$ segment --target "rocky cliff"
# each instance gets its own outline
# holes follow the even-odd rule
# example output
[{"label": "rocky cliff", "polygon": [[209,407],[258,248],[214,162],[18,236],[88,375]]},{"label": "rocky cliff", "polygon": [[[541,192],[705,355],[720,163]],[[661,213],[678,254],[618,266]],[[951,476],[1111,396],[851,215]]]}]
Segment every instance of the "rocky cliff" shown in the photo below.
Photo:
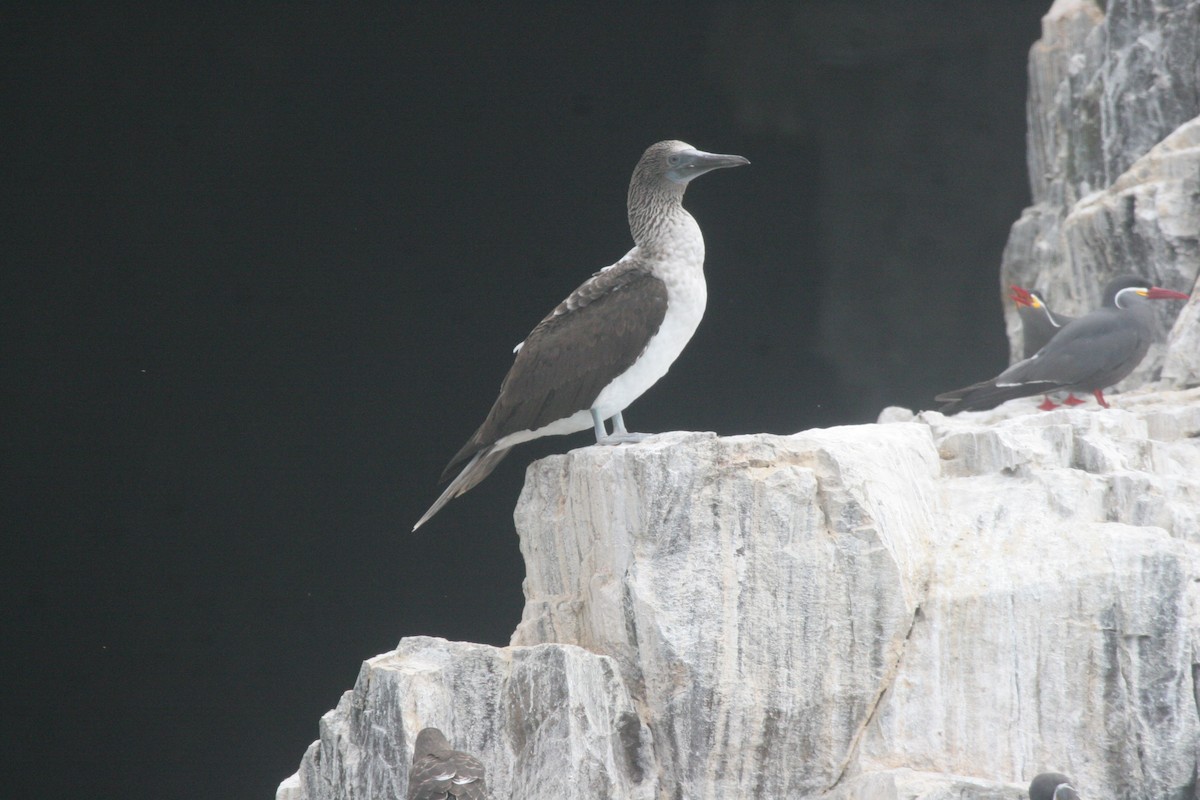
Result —
[{"label": "rocky cliff", "polygon": [[[1146,275],[1162,286],[1186,292],[1195,287],[1200,260],[1200,1],[1111,0],[1107,4],[1086,0],[1056,0],[1043,21],[1042,37],[1031,50],[1028,113],[1028,162],[1034,203],[1013,226],[1003,261],[1000,284],[1043,288],[1055,309],[1074,316],[1097,306],[1103,284],[1114,276],[1131,272]],[[1162,341],[1122,386],[1131,387],[1161,379],[1172,388],[1200,384],[1200,305],[1194,300],[1178,317],[1175,308],[1159,310]],[[1009,329],[1016,354],[1019,325],[1014,311],[1009,309]]]},{"label": "rocky cliff", "polygon": [[1050,767],[1071,773],[1089,797],[1183,798],[1194,796],[1200,726],[1197,706],[1200,642],[1200,389],[1121,395],[1120,408],[1035,411],[1031,400],[981,415],[888,412],[889,423],[771,436],[718,437],[701,433],[663,434],[635,447],[584,448],[531,465],[516,517],[528,566],[526,611],[509,649],[415,638],[365,664],[355,688],[322,720],[321,735],[280,798],[402,796],[412,736],[432,723],[487,762],[495,798],[925,797],[1016,798],[1031,775]]},{"label": "rocky cliff", "polygon": [[[524,617],[506,649],[417,637],[365,663],[355,686],[321,722],[320,736],[278,791],[279,800],[402,797],[415,733],[432,724],[487,763],[493,798],[541,798],[830,798],[1017,799],[1033,774],[1051,769],[1070,773],[1086,798],[1195,799],[1200,743],[1200,387],[1200,297],[1162,322],[1163,341],[1107,411],[1090,406],[1040,413],[1029,400],[954,418],[889,408],[877,424],[808,431],[791,436],[672,433],[633,446],[584,448],[532,464],[515,515],[527,568]],[[1200,260],[1200,0],[1057,1],[1030,56],[1029,157],[1035,204],[1014,226],[999,281],[1043,288],[1067,314],[1093,307],[1104,279],[1137,271],[1172,289],[1193,289]]]}]

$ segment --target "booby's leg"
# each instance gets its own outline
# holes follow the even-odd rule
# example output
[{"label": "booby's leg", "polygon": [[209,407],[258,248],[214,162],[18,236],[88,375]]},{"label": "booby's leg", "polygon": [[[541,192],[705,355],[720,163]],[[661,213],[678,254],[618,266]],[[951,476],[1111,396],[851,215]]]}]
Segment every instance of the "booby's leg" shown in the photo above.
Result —
[{"label": "booby's leg", "polygon": [[1109,404],[1104,397],[1102,390],[1098,389],[1093,391],[1093,393],[1098,403],[1104,408],[1110,408]]},{"label": "booby's leg", "polygon": [[613,431],[611,435],[600,435],[605,430],[604,425],[596,409],[592,409],[591,413],[597,434],[597,444],[612,445],[641,442],[651,434],[639,433],[631,433],[626,430],[622,415],[620,411],[612,417]]},{"label": "booby's leg", "polygon": [[1053,410],[1059,406],[1052,401],[1049,395],[1044,395],[1044,401],[1036,407],[1042,410],[1045,411]]},{"label": "booby's leg", "polygon": [[618,438],[622,441],[629,442],[641,442],[652,434],[644,433],[632,433],[627,431],[623,419],[622,412],[619,412],[612,417],[613,429],[613,438]]},{"label": "booby's leg", "polygon": [[[1083,405],[1086,401],[1075,397],[1073,393],[1069,393],[1067,398],[1063,401],[1065,405],[1075,406],[1076,405]],[[1104,404],[1102,400],[1102,404]]]},{"label": "booby's leg", "polygon": [[603,421],[596,409],[592,408],[590,412],[593,422],[596,440],[598,444],[608,443],[606,441],[609,437]]}]

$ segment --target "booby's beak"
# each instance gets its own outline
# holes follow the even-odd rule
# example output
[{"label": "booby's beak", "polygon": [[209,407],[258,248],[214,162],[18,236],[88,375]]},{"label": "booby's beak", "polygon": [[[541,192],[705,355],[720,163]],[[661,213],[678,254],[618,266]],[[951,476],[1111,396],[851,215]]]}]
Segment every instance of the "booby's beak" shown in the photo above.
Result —
[{"label": "booby's beak", "polygon": [[692,149],[679,151],[671,154],[668,158],[669,169],[666,174],[669,179],[677,183],[686,184],[695,178],[708,172],[717,169],[746,165],[750,163],[746,158],[736,155],[715,154]]},{"label": "booby's beak", "polygon": [[1175,291],[1166,289],[1159,287],[1152,287],[1139,294],[1143,294],[1147,299],[1157,300],[1164,299],[1168,299],[1189,300],[1189,295]]}]

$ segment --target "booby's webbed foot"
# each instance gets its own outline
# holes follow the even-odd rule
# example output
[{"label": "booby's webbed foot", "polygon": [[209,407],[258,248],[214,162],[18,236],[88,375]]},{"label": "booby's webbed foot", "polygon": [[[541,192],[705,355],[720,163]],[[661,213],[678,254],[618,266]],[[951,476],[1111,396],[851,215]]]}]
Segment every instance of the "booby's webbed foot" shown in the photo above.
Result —
[{"label": "booby's webbed foot", "polygon": [[650,437],[653,434],[630,432],[614,432],[614,433],[597,440],[597,444],[606,446],[640,442]]},{"label": "booby's webbed foot", "polygon": [[1084,404],[1086,401],[1082,399],[1075,397],[1073,393],[1069,393],[1067,398],[1063,401],[1065,405],[1075,406]]},{"label": "booby's webbed foot", "polygon": [[640,433],[632,433],[627,431],[620,411],[611,418],[613,423],[613,434],[608,434],[603,422],[597,411],[593,409],[591,413],[593,420],[597,444],[606,446],[641,442],[652,434]]},{"label": "booby's webbed foot", "polygon": [[1036,407],[1044,411],[1049,411],[1058,408],[1058,404],[1053,402],[1048,395],[1044,397],[1043,402]]}]

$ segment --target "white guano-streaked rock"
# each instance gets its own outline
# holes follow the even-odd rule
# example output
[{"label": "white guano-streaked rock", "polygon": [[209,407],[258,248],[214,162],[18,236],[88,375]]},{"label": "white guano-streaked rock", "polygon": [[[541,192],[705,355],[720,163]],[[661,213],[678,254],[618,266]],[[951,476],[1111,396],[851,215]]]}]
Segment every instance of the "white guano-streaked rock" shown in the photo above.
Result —
[{"label": "white guano-streaked rock", "polygon": [[441,727],[455,748],[475,754],[486,765],[488,785],[492,798],[561,798],[614,797],[650,800],[656,780],[645,772],[651,762],[647,730],[639,720],[612,660],[568,645],[498,648],[426,637],[402,639],[396,650],[365,661],[353,691],[345,693],[337,707],[321,718],[320,737],[305,753],[298,773],[280,784],[276,800],[373,800],[405,797],[413,742],[423,726]]},{"label": "white guano-streaked rock", "polygon": [[1067,771],[1088,799],[1183,800],[1194,795],[1200,736],[1200,390],[1113,394],[1113,408],[1085,407],[1038,412],[1035,399],[1013,400],[992,411],[957,414],[884,412],[887,423],[774,435],[661,434],[635,446],[583,448],[532,464],[515,516],[527,561],[526,608],[509,649],[417,638],[365,664],[355,689],[326,718],[297,775],[280,785],[279,800],[395,796],[406,780],[412,736],[430,724],[487,763],[494,797],[529,800],[603,797],[705,800],[731,797],[1010,800],[1041,770]]},{"label": "white guano-streaked rock", "polygon": [[512,642],[566,641],[613,655],[640,696],[656,737],[655,754],[671,782],[664,788],[690,798],[730,796],[752,787],[763,796],[799,797],[833,785],[891,675],[929,572],[932,498],[939,460],[926,431],[898,426],[811,431],[791,437],[755,436],[720,439],[711,434],[667,434],[633,448],[586,448],[532,465],[516,515],[528,568],[526,609]]},{"label": "white guano-streaked rock", "polygon": [[959,776],[922,772],[903,768],[868,773],[846,780],[833,791],[823,796],[823,800],[1027,800],[1024,786],[1019,787]]},{"label": "white guano-streaked rock", "polygon": [[1114,395],[1110,411],[1091,407],[1040,413],[1032,400],[1013,401],[993,411],[951,417],[927,411],[908,421],[807,432],[790,437],[670,434],[631,448],[587,448],[533,465],[516,515],[529,568],[526,611],[513,642],[570,641],[616,657],[650,728],[667,796],[868,797],[882,774],[903,768],[938,775],[937,792],[951,792],[959,775],[989,788],[946,796],[993,797],[1049,768],[1066,770],[1093,797],[1186,797],[1193,790],[1200,730],[1194,674],[1200,667],[1200,391]]}]

